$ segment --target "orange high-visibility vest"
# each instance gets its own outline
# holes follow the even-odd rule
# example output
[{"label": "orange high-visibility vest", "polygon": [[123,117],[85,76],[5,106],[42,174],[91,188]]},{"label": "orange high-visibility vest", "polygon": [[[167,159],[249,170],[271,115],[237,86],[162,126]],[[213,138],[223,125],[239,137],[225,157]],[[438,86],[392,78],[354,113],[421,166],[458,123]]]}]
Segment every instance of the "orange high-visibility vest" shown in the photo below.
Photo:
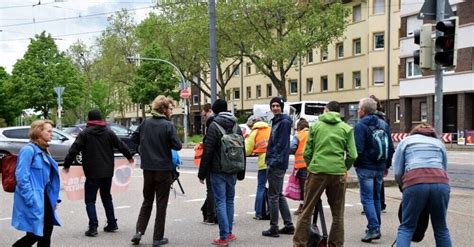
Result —
[{"label": "orange high-visibility vest", "polygon": [[299,169],[304,168],[308,167],[307,166],[303,157],[304,150],[308,137],[309,131],[307,130],[303,130],[296,133],[299,141],[297,149],[295,153],[295,163],[294,168]]},{"label": "orange high-visibility vest", "polygon": [[204,144],[203,143],[199,143],[195,145],[194,149],[195,153],[194,158],[194,165],[196,166],[200,166],[202,154],[203,154],[204,146]]},{"label": "orange high-visibility vest", "polygon": [[258,128],[257,130],[257,133],[255,138],[255,142],[254,146],[253,153],[258,154],[262,153],[266,153],[269,139],[271,131],[271,127],[266,127],[262,128]]}]

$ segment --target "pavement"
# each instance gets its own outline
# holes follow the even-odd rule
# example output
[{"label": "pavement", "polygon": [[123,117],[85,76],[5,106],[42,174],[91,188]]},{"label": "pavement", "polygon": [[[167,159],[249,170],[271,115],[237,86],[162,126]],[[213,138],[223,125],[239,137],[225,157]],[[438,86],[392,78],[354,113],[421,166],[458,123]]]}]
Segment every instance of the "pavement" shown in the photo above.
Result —
[{"label": "pavement", "polygon": [[[83,235],[87,227],[87,218],[83,200],[73,201],[67,199],[63,190],[60,195],[64,199],[57,210],[63,222],[63,227],[55,227],[52,240],[52,246],[131,246],[130,240],[133,234],[142,199],[141,193],[143,181],[141,169],[135,168],[127,191],[113,194],[116,215],[120,231],[113,233],[102,232],[102,228],[105,224],[105,216],[99,198],[97,204],[100,228],[98,237],[87,237]],[[200,208],[205,198],[205,186],[199,183],[197,177],[197,169],[193,167],[181,168],[181,174],[180,178],[185,191],[184,196],[178,192],[171,191],[166,220],[166,231],[165,236],[169,238],[170,242],[167,246],[211,246],[212,239],[218,236],[218,227],[214,225],[205,225],[201,223],[202,219]],[[292,235],[283,235],[279,238],[261,237],[261,231],[269,228],[269,221],[257,221],[252,219],[254,214],[253,207],[255,198],[256,178],[256,171],[248,171],[244,181],[238,182],[236,186],[234,232],[237,236],[237,240],[231,243],[231,246],[292,246]],[[361,215],[362,207],[360,203],[359,190],[355,188],[347,189],[345,207],[345,246],[390,246],[395,238],[399,222],[397,216],[398,207],[401,199],[401,195],[397,187],[386,187],[386,195],[387,213],[382,214],[382,238],[370,244],[362,243],[360,240],[367,223],[365,216]],[[448,222],[454,246],[471,246],[474,241],[474,190],[452,188],[448,217]],[[0,246],[9,246],[24,234],[10,227],[13,194],[0,191],[0,230]],[[435,246],[432,228],[429,226],[424,240],[412,246]],[[151,246],[154,214],[153,215],[147,231],[142,239],[141,246]],[[328,228],[331,223],[330,211],[325,197],[322,197]],[[291,211],[295,211],[299,205],[298,201],[288,200]],[[296,224],[297,218],[292,218]]]}]

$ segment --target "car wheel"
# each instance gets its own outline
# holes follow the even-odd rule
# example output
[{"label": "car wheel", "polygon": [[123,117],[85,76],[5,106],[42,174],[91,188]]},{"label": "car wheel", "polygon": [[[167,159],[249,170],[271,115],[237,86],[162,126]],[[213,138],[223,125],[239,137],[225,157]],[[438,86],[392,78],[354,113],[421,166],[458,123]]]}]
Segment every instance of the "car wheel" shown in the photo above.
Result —
[{"label": "car wheel", "polygon": [[77,155],[76,154],[75,163],[77,165],[82,165],[82,152],[78,152],[80,153]]}]

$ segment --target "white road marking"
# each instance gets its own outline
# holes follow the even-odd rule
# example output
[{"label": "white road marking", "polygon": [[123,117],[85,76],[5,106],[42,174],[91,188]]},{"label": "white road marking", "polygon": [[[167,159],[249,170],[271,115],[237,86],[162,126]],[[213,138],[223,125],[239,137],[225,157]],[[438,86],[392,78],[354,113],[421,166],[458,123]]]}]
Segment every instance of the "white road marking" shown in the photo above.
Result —
[{"label": "white road marking", "polygon": [[250,194],[252,195],[247,195],[250,197],[256,197],[256,194]]},{"label": "white road marking", "polygon": [[117,206],[116,209],[124,209],[131,208],[131,206],[126,205],[124,206]]},{"label": "white road marking", "polygon": [[252,212],[247,212],[245,213],[251,215],[255,214],[255,211],[250,211]]},{"label": "white road marking", "polygon": [[11,220],[11,217],[6,217],[8,218],[0,218],[0,221]]},{"label": "white road marking", "polygon": [[204,201],[207,199],[203,198],[200,198],[196,199],[187,200],[184,202],[197,202]]}]

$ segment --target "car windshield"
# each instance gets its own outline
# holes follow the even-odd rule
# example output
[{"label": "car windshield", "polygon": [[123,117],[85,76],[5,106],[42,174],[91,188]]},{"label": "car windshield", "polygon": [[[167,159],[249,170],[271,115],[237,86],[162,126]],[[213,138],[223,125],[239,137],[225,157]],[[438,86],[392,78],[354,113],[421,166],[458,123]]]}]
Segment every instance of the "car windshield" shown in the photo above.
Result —
[{"label": "car windshield", "polygon": [[122,126],[116,125],[110,125],[110,128],[115,134],[120,135],[128,135],[129,133],[129,129],[126,128]]},{"label": "car windshield", "polygon": [[325,104],[313,103],[306,103],[305,106],[305,114],[308,115],[318,116],[322,114],[324,111]]}]

